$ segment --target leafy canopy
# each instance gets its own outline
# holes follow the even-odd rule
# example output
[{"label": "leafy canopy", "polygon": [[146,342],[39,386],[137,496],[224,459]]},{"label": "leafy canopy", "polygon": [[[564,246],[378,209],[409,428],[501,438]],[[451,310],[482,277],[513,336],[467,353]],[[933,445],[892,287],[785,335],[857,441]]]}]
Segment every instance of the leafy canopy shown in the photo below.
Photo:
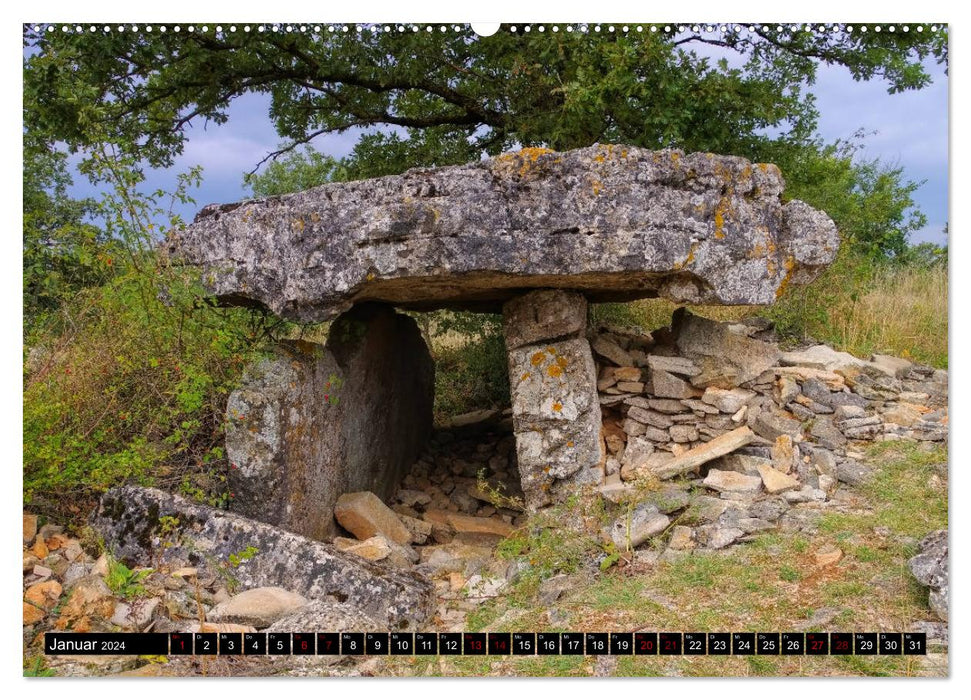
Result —
[{"label": "leafy canopy", "polygon": [[[155,166],[169,166],[183,149],[190,127],[226,121],[232,100],[251,92],[271,96],[270,116],[284,144],[264,160],[293,151],[321,134],[362,130],[351,156],[338,162],[311,151],[297,155],[250,182],[256,194],[282,193],[324,180],[347,180],[397,173],[411,167],[464,163],[521,146],[543,146],[561,151],[602,142],[726,153],[779,164],[790,183],[809,202],[825,208],[837,190],[825,177],[836,175],[843,189],[833,214],[847,235],[888,256],[906,247],[906,235],[919,221],[906,212],[915,184],[901,181],[901,172],[871,163],[856,164],[845,144],[826,147],[815,139],[817,112],[810,90],[820,64],[844,66],[856,80],[883,79],[891,92],[919,89],[931,82],[925,62],[947,63],[947,32],[911,25],[909,32],[864,32],[860,26],[838,26],[822,31],[761,25],[743,29],[732,26],[721,32],[520,32],[503,31],[483,39],[468,28],[402,32],[375,27],[359,32],[242,31],[120,32],[47,32],[25,27],[25,121],[28,131],[82,150],[107,141],[124,153]],[[705,54],[737,57],[738,61],[715,60]],[[865,214],[877,202],[876,215]]]},{"label": "leafy canopy", "polygon": [[[45,32],[26,27],[25,113],[28,126],[77,147],[105,137],[154,164],[168,166],[184,146],[187,127],[205,121],[224,123],[231,100],[250,92],[272,96],[270,115],[281,137],[295,143],[356,127],[400,127],[403,135],[370,134],[360,148],[379,162],[372,167],[401,167],[398,157],[407,154],[413,166],[463,162],[518,145],[570,149],[600,141],[756,156],[769,128],[804,137],[814,130],[816,111],[803,86],[813,83],[819,63],[844,65],[857,80],[883,78],[892,92],[924,87],[931,80],[922,62],[929,57],[947,61],[947,41],[944,31],[901,32],[819,31],[758,26],[740,31],[733,26],[719,34],[649,32],[501,32],[483,39],[469,30],[385,32],[378,27],[361,32],[213,32]],[[746,59],[742,69],[711,60],[692,48],[713,45]]]}]

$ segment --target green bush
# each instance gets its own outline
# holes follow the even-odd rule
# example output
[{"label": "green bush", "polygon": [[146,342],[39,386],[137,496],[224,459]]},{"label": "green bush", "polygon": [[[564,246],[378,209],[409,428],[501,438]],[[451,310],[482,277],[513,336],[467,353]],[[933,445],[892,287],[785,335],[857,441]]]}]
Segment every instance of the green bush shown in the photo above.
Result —
[{"label": "green bush", "polygon": [[437,420],[479,409],[508,406],[510,400],[506,351],[500,316],[491,314],[448,312],[437,312],[433,314],[419,315],[418,319],[428,342],[435,362],[435,397],[434,412]]},{"label": "green bush", "polygon": [[[32,509],[66,519],[85,513],[92,499],[107,488],[128,482],[161,486],[221,506],[230,498],[224,484],[228,467],[223,448],[223,415],[227,396],[238,381],[246,364],[259,356],[263,341],[281,324],[260,313],[246,310],[217,308],[208,303],[200,283],[188,269],[172,267],[156,250],[165,213],[161,193],[139,193],[140,174],[134,165],[100,153],[85,165],[91,174],[110,186],[99,205],[102,228],[121,252],[106,283],[71,290],[55,301],[56,312],[31,318],[32,328],[25,354],[23,407],[24,473],[24,500]],[[171,196],[187,201],[185,190],[194,180],[191,173]]]},{"label": "green bush", "polygon": [[172,296],[190,294],[191,287],[156,284],[133,270],[87,292],[61,310],[61,325],[72,328],[66,333],[39,334],[40,357],[35,356],[24,381],[24,501],[54,511],[126,481],[182,489],[185,493],[224,504],[226,462],[222,442],[222,423],[226,397],[240,377],[243,368],[257,353],[258,322],[247,312],[202,306],[194,309],[179,302],[167,307],[150,293],[151,288]]}]

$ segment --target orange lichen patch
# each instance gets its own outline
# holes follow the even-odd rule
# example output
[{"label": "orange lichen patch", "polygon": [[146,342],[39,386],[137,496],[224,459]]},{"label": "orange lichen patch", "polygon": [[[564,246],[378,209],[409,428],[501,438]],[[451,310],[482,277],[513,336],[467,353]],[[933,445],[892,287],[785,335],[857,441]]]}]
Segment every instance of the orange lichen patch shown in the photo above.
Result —
[{"label": "orange lichen patch", "polygon": [[714,236],[717,239],[722,239],[725,237],[724,228],[727,216],[732,215],[731,204],[731,197],[733,193],[730,187],[728,192],[722,197],[714,212],[714,219],[715,223]]},{"label": "orange lichen patch", "polygon": [[[608,158],[612,158],[614,146],[611,144],[601,144],[599,147],[599,152],[594,158],[595,161],[599,163],[604,163]],[[626,157],[626,151],[623,151],[623,157]]]},{"label": "orange lichen patch", "polygon": [[554,402],[552,405],[552,408],[554,412],[561,412],[563,407],[562,403],[558,402]]},{"label": "orange lichen patch", "polygon": [[574,442],[572,441],[568,441],[566,444],[567,447],[570,448],[574,447]]},{"label": "orange lichen patch", "polygon": [[552,377],[559,377],[563,375],[563,370],[561,366],[557,364],[551,364],[547,369],[548,375]]},{"label": "orange lichen patch", "polygon": [[293,221],[291,225],[294,228],[299,231],[303,231],[305,226],[303,219],[298,219]]},{"label": "orange lichen patch", "polygon": [[370,272],[366,274],[366,280],[368,281],[372,281],[374,280],[376,276],[374,273]]},{"label": "orange lichen patch", "polygon": [[790,255],[786,259],[783,264],[785,271],[784,276],[776,292],[776,299],[780,298],[786,290],[793,275],[795,267],[795,262],[794,257]]},{"label": "orange lichen patch", "polygon": [[598,180],[594,180],[592,183],[592,190],[594,195],[598,197],[603,188],[602,182]]},{"label": "orange lichen patch", "polygon": [[554,153],[552,149],[537,147],[526,147],[517,152],[502,154],[495,159],[502,163],[514,163],[518,162],[520,167],[518,173],[520,177],[524,177],[531,167],[542,155]]},{"label": "orange lichen patch", "polygon": [[555,357],[557,353],[556,347],[552,346],[548,346],[547,350],[546,351]]},{"label": "orange lichen patch", "polygon": [[561,368],[565,368],[568,364],[568,360],[564,357],[561,356],[557,358],[556,362]]},{"label": "orange lichen patch", "polygon": [[691,244],[687,257],[683,261],[674,264],[674,269],[678,270],[682,269],[686,266],[693,262],[695,257],[695,253],[701,243],[697,242],[697,241]]},{"label": "orange lichen patch", "polygon": [[531,356],[530,362],[533,366],[537,366],[541,364],[545,359],[545,355],[543,351],[538,351]]},{"label": "orange lichen patch", "polygon": [[524,372],[521,377],[521,381],[525,381],[526,380],[531,376],[531,372]]}]

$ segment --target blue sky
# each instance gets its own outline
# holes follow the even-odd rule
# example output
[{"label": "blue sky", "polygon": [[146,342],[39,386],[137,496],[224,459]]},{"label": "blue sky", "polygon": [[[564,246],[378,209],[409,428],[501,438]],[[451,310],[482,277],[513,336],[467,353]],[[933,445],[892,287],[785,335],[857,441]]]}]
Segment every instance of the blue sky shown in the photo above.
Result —
[{"label": "blue sky", "polygon": [[[871,132],[864,138],[865,156],[903,167],[906,178],[923,183],[915,194],[915,201],[927,217],[927,226],[912,237],[912,242],[929,241],[940,244],[947,243],[943,231],[948,218],[948,77],[941,66],[931,62],[926,65],[935,80],[925,90],[889,95],[883,81],[855,82],[842,67],[820,66],[816,83],[812,88],[820,114],[819,131],[825,140],[846,139],[861,129]],[[201,121],[193,126],[184,152],[172,170],[150,172],[147,185],[151,189],[172,187],[177,173],[199,164],[204,168],[202,186],[193,193],[197,205],[183,207],[179,212],[188,222],[204,204],[238,201],[248,195],[242,184],[243,175],[280,143],[268,116],[269,97],[262,95],[248,95],[231,104],[229,123],[206,127]],[[339,157],[350,151],[360,131],[320,137],[312,143],[318,150]],[[91,187],[79,176],[74,187],[77,194],[91,194]]]}]

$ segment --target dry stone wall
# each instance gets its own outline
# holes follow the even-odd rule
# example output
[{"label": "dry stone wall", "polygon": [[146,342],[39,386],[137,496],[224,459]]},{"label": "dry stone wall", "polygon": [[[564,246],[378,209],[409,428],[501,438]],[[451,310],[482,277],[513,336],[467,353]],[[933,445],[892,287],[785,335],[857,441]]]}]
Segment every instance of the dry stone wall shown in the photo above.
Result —
[{"label": "dry stone wall", "polygon": [[597,360],[599,400],[603,413],[603,439],[606,450],[600,492],[607,500],[637,504],[630,517],[622,517],[604,532],[619,546],[630,549],[664,533],[671,549],[721,548],[779,524],[808,528],[821,510],[847,498],[846,487],[858,486],[872,476],[859,451],[861,442],[879,440],[943,441],[947,439],[947,372],[880,355],[867,362],[822,345],[784,352],[772,340],[771,326],[759,319],[738,323],[717,323],[680,309],[670,325],[651,334],[605,326],[594,331],[592,345]]}]

